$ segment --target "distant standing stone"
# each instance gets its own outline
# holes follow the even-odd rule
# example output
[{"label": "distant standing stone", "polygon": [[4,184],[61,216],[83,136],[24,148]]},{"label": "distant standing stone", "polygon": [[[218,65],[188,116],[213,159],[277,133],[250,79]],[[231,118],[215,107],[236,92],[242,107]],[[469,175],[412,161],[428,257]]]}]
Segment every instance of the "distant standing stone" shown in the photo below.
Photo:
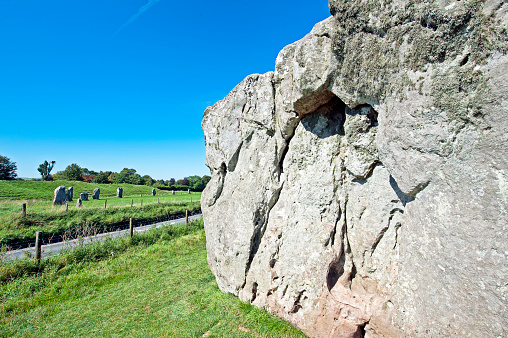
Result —
[{"label": "distant standing stone", "polygon": [[66,201],[72,201],[73,199],[73,188],[72,186],[67,189],[65,189]]},{"label": "distant standing stone", "polygon": [[65,186],[60,186],[56,188],[54,192],[54,201],[53,199],[54,205],[64,205],[66,201],[66,191]]},{"label": "distant standing stone", "polygon": [[82,202],[81,198],[78,198],[77,202],[76,207],[81,208],[82,206]]},{"label": "distant standing stone", "polygon": [[156,195],[156,191],[154,187],[152,190],[152,196],[155,196]]},{"label": "distant standing stone", "polygon": [[175,191],[173,189],[172,191],[172,195],[175,195]]},{"label": "distant standing stone", "polygon": [[123,196],[123,188],[117,188],[117,196],[118,198],[122,198]]},{"label": "distant standing stone", "polygon": [[83,193],[80,194],[80,199],[83,201],[88,201],[88,193],[83,192]]},{"label": "distant standing stone", "polygon": [[98,201],[100,194],[100,190],[99,188],[95,188],[92,195],[92,199],[97,199]]},{"label": "distant standing stone", "polygon": [[191,190],[189,188],[188,190],[188,194],[191,194]]}]

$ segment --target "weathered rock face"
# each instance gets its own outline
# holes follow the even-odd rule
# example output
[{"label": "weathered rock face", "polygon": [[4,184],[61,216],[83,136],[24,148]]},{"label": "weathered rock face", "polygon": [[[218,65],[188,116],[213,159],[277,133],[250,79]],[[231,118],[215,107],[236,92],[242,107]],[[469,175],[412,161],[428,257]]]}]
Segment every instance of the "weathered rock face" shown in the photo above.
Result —
[{"label": "weathered rock face", "polygon": [[287,319],[312,337],[393,336],[506,336],[508,331],[507,299],[508,295],[508,92],[508,4],[504,1],[414,1],[330,0],[332,17],[316,25],[310,34],[279,52],[274,72],[249,76],[223,99],[205,111],[202,124],[207,146],[206,160],[213,176],[202,196],[209,265],[221,289]]},{"label": "weathered rock face", "polygon": [[54,205],[61,205],[65,204],[66,200],[66,191],[65,186],[58,186],[54,191],[54,199],[53,201]]},{"label": "weathered rock face", "polygon": [[156,196],[156,190],[154,187],[152,190],[152,196]]},{"label": "weathered rock face", "polygon": [[99,188],[95,188],[92,194],[92,199],[97,199],[97,201],[100,197],[100,190]]},{"label": "weathered rock face", "polygon": [[88,201],[88,193],[83,192],[83,193],[80,194],[80,199],[83,201]]}]

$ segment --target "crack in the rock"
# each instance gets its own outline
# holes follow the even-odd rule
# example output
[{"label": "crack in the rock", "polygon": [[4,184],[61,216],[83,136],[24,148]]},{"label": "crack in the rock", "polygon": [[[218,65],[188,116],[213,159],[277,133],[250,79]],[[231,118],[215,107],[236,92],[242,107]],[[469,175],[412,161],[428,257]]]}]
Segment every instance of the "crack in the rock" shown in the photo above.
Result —
[{"label": "crack in the rock", "polygon": [[298,125],[300,122],[298,121],[292,130],[290,134],[286,140],[285,139],[285,144],[283,149],[282,150],[280,159],[278,163],[278,176],[279,180],[281,175],[284,171],[283,164],[286,156],[289,150],[291,141],[295,135],[296,129]]},{"label": "crack in the rock", "polygon": [[280,196],[280,193],[284,185],[284,181],[280,187],[276,189],[268,205],[268,209],[263,218],[259,214],[257,210],[255,219],[256,221],[255,228],[252,235],[250,243],[250,252],[248,261],[246,265],[244,282],[242,288],[245,286],[248,273],[255,256],[256,255],[265,232],[271,211],[272,209],[278,201]]},{"label": "crack in the rock", "polygon": [[233,172],[236,168],[236,164],[237,165],[240,152],[244,143],[244,141],[242,141],[229,161],[227,168],[227,169],[229,172]]},{"label": "crack in the rock", "polygon": [[209,206],[213,206],[219,198],[221,195],[223,190],[225,177],[227,172],[226,164],[223,162],[220,167],[221,168],[217,169],[219,176],[217,186],[217,188],[212,198],[212,202],[207,205]]},{"label": "crack in the rock", "polygon": [[257,292],[258,284],[255,282],[254,281],[252,288],[252,294],[250,302],[254,302],[257,296]]},{"label": "crack in the rock", "polygon": [[376,166],[380,165],[382,166],[383,165],[381,161],[377,160],[374,160],[371,164],[367,170],[365,174],[361,175],[355,175],[353,174],[349,171],[351,174],[355,176],[355,177],[352,181],[354,182],[365,181],[372,176],[374,170]]},{"label": "crack in the rock", "polygon": [[258,127],[261,129],[265,129],[268,135],[273,136],[275,133],[276,132],[272,129],[268,127],[259,121],[258,121],[251,119],[242,118],[241,120],[246,123],[257,126]]},{"label": "crack in the rock", "polygon": [[296,300],[294,301],[293,306],[290,312],[289,313],[293,314],[298,312],[302,307],[301,303],[300,305],[301,298],[303,294],[306,290],[305,289],[301,291],[300,291],[297,296]]},{"label": "crack in the rock", "polygon": [[337,215],[336,220],[333,228],[330,234],[330,238],[328,240],[325,245],[326,247],[331,241],[331,246],[333,247],[335,243],[335,239],[337,228],[338,223],[340,220],[342,215],[342,211],[339,205],[338,217]]},{"label": "crack in the rock", "polygon": [[[401,208],[396,208],[390,211],[390,216],[387,223],[386,227],[383,228],[378,235],[375,240],[373,246],[372,244],[371,256],[373,255],[377,247],[387,231],[389,229],[392,222],[393,217],[394,217],[396,212],[400,212],[402,215],[404,212]],[[399,226],[400,228],[400,223],[395,223],[395,227]]]}]

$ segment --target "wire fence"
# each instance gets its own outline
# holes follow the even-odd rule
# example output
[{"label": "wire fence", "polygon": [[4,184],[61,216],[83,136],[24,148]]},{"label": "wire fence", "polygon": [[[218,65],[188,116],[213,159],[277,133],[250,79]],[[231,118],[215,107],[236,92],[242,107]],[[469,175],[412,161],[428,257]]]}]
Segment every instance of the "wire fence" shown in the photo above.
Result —
[{"label": "wire fence", "polygon": [[[50,244],[68,241],[76,239],[94,236],[105,233],[129,229],[131,220],[127,219],[122,221],[106,224],[99,224],[91,222],[87,222],[80,226],[67,230],[63,233],[43,234],[40,239],[42,245]],[[140,219],[133,219],[133,226],[136,227],[148,225],[152,225],[157,223],[169,221],[185,217],[187,212],[183,211],[182,212],[178,212],[155,217]],[[11,241],[3,245],[3,250],[9,251],[35,247],[35,239],[25,239],[27,240]],[[188,210],[188,216],[193,216],[201,213],[201,208],[196,208]]]}]

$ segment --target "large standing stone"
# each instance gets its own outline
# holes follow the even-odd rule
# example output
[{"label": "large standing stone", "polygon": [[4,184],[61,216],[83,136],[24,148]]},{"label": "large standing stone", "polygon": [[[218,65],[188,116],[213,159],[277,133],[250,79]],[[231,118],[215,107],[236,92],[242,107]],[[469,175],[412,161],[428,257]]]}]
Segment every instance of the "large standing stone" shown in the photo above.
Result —
[{"label": "large standing stone", "polygon": [[122,198],[123,196],[123,188],[117,188],[117,196],[118,198]]},{"label": "large standing stone", "polygon": [[154,187],[152,190],[152,196],[156,196],[156,190]]},{"label": "large standing stone", "polygon": [[504,1],[424,1],[330,0],[330,10],[334,16],[316,25],[310,34],[279,52],[274,72],[248,76],[223,99],[205,111],[202,124],[206,142],[206,162],[213,175],[201,198],[207,241],[208,262],[220,288],[288,320],[312,337],[397,336],[431,337],[472,336],[504,337],[508,331],[508,234],[506,230],[508,215],[508,41],[508,4]]},{"label": "large standing stone", "polygon": [[88,201],[88,193],[84,192],[80,194],[80,199],[83,201]]},{"label": "large standing stone", "polygon": [[100,196],[100,190],[99,188],[95,188],[92,195],[92,199],[96,199],[98,200]]},{"label": "large standing stone", "polygon": [[70,187],[69,188],[65,190],[66,197],[66,201],[72,201],[73,199],[73,188],[72,186]]},{"label": "large standing stone", "polygon": [[54,205],[64,205],[66,201],[66,193],[65,186],[58,186],[54,191],[54,197],[53,201]]},{"label": "large standing stone", "polygon": [[82,206],[82,202],[81,198],[78,198],[77,200],[76,207],[81,208]]}]

